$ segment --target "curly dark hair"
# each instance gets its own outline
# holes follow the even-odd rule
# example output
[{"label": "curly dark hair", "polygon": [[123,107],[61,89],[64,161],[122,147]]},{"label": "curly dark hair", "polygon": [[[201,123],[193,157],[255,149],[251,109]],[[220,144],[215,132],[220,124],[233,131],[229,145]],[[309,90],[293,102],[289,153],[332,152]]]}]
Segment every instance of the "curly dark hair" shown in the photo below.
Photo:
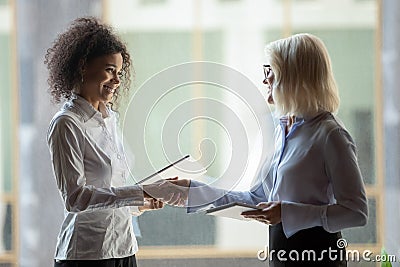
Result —
[{"label": "curly dark hair", "polygon": [[97,19],[93,17],[82,17],[74,20],[66,31],[58,35],[53,44],[47,51],[44,62],[47,66],[49,73],[48,83],[50,87],[49,91],[52,96],[54,102],[58,103],[63,100],[69,100],[72,96],[73,91],[78,87],[82,79],[81,69],[87,62],[96,57],[118,53],[121,53],[123,59],[120,89],[115,92],[111,106],[113,107],[117,104],[119,95],[129,91],[131,81],[130,78],[131,58],[125,44],[120,39],[109,25],[102,23]]}]

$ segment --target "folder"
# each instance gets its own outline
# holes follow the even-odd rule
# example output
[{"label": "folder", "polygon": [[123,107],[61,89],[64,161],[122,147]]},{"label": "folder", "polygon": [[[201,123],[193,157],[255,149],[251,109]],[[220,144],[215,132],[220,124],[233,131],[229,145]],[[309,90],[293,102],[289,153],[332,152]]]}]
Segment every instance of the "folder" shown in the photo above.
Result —
[{"label": "folder", "polygon": [[241,220],[251,220],[251,219],[243,217],[241,214],[242,212],[252,210],[262,210],[262,208],[260,208],[255,205],[245,203],[237,202],[232,202],[227,204],[211,208],[206,210],[205,213],[208,215],[219,216],[224,217]]}]

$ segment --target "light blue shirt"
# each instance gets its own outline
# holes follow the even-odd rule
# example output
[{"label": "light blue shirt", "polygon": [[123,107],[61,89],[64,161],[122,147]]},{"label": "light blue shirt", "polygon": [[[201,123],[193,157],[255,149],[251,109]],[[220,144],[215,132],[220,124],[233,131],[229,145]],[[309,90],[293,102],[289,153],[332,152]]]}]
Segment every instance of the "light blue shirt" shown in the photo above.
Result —
[{"label": "light blue shirt", "polygon": [[[266,201],[281,201],[281,218],[285,235],[289,237],[301,230],[321,225],[327,232],[337,232],[345,228],[365,225],[368,213],[367,201],[362,177],[357,160],[355,143],[350,135],[331,113],[323,112],[312,118],[296,120],[288,134],[285,135],[286,118],[282,118],[275,135],[275,151],[271,166],[264,166],[263,170],[259,173],[258,182],[251,191],[241,192],[237,191],[223,192],[223,196],[210,204],[217,206],[237,201],[253,204]],[[221,189],[217,189],[192,180],[189,195],[189,213],[205,206],[197,206],[196,203],[207,203],[205,199],[215,196],[222,195]]]}]

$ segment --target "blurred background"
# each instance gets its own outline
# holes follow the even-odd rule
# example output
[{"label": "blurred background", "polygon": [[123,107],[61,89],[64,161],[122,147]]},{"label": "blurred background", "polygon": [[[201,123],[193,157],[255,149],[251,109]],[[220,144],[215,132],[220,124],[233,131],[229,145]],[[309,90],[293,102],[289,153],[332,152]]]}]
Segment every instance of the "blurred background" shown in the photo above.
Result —
[{"label": "blurred background", "polygon": [[[244,74],[262,91],[264,46],[270,41],[301,32],[315,33],[325,42],[330,54],[342,101],[339,116],[355,139],[369,200],[370,215],[367,226],[344,231],[344,236],[349,243],[349,248],[361,251],[368,249],[379,255],[382,248],[400,260],[400,230],[398,226],[400,201],[400,112],[397,104],[400,93],[400,45],[400,1],[394,0],[128,0],[0,0],[0,177],[0,267],[35,267],[52,266],[56,239],[63,215],[63,206],[54,181],[46,140],[46,133],[49,121],[59,107],[50,103],[44,56],[54,39],[73,19],[85,15],[97,16],[113,26],[127,43],[132,54],[135,73],[133,92],[150,77],[167,67],[189,61],[210,61],[225,64]],[[162,210],[146,213],[133,221],[137,230],[140,251],[137,255],[139,266],[267,266],[266,262],[257,260],[257,251],[262,250],[268,243],[267,227],[261,224],[200,215],[186,215],[183,209],[168,207]],[[375,262],[350,262],[348,266],[380,266]],[[213,131],[197,124],[196,132]],[[197,146],[195,138],[187,142],[187,147]],[[218,163],[212,171],[218,172]]]}]

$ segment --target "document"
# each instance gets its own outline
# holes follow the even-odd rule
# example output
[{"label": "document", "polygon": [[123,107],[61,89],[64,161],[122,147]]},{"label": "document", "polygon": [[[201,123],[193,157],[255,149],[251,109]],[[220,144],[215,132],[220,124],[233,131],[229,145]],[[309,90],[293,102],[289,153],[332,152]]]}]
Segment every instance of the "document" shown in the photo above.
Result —
[{"label": "document", "polygon": [[241,213],[245,211],[262,209],[260,208],[259,208],[255,205],[244,203],[236,202],[232,202],[225,205],[219,206],[206,210],[206,214],[209,215],[218,216],[236,219],[243,220],[252,220],[242,216]]}]

